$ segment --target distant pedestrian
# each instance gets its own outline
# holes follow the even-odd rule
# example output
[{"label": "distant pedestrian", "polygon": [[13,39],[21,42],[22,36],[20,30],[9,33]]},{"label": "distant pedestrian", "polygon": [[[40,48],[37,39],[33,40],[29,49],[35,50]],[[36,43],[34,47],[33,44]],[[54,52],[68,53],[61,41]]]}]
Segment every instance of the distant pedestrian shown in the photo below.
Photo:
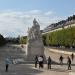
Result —
[{"label": "distant pedestrian", "polygon": [[74,54],[72,52],[71,56],[72,62],[74,59]]},{"label": "distant pedestrian", "polygon": [[42,69],[44,66],[44,57],[42,56],[41,55],[42,59]]},{"label": "distant pedestrian", "polygon": [[5,61],[6,68],[6,72],[8,72],[9,64],[11,64],[11,62],[9,58],[6,58]]},{"label": "distant pedestrian", "polygon": [[48,66],[48,69],[51,69],[51,63],[52,61],[50,55],[48,58],[48,64],[47,62]]},{"label": "distant pedestrian", "polygon": [[63,56],[61,55],[59,59],[61,66],[63,63]]},{"label": "distant pedestrian", "polygon": [[36,55],[35,60],[35,68],[37,68],[38,61],[38,57]]},{"label": "distant pedestrian", "polygon": [[68,70],[71,70],[71,60],[69,56],[68,57],[68,61],[67,62],[68,66]]},{"label": "distant pedestrian", "polygon": [[43,68],[43,63],[42,65],[43,61],[43,59],[40,55],[38,58],[39,66],[39,68]]}]

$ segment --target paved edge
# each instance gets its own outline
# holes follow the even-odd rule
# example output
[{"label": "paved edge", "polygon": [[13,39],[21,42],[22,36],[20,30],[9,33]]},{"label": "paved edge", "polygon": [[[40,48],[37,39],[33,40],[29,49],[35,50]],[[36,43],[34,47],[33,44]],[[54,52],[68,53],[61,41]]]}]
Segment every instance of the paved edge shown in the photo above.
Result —
[{"label": "paved edge", "polygon": [[69,75],[75,75],[75,72],[69,72]]},{"label": "paved edge", "polygon": [[46,48],[50,51],[53,52],[65,54],[71,55],[73,53],[75,56],[75,52],[64,51],[56,49],[54,49],[50,48],[52,49],[45,47]]}]

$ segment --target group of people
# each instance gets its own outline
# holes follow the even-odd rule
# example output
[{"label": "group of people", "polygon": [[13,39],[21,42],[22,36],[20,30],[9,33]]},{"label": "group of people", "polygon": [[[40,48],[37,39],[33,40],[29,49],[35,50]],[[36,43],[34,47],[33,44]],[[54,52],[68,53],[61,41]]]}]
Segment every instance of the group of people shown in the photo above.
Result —
[{"label": "group of people", "polygon": [[43,68],[44,61],[44,57],[42,56],[38,56],[40,57],[36,56],[35,59],[35,68],[37,68],[37,64],[39,63],[39,68]]},{"label": "group of people", "polygon": [[[37,64],[39,64],[39,68],[43,68],[44,66],[44,57],[42,56],[38,56],[40,57],[36,56],[35,59],[35,68],[37,68]],[[71,59],[69,55],[67,58],[68,71],[69,70],[71,70],[71,63],[74,59],[74,54],[72,52],[71,57]],[[47,63],[48,69],[51,69],[52,60],[50,56],[49,56],[47,60]],[[62,55],[59,57],[59,61],[60,63],[58,64],[63,65],[63,61],[64,57]]]},{"label": "group of people", "polygon": [[[68,70],[71,70],[71,63],[74,59],[74,54],[72,52],[71,57],[70,59],[69,55],[67,58]],[[63,65],[63,61],[64,57],[61,55],[59,59],[61,65]]]},{"label": "group of people", "polygon": [[[39,64],[39,68],[43,68],[44,66],[44,57],[42,56],[37,57],[39,56],[35,56],[35,68],[37,68],[37,64]],[[68,55],[67,62],[68,66],[68,70],[71,70],[71,63],[74,59],[74,54],[72,52],[71,57],[71,59]],[[9,64],[13,63],[14,65],[14,61],[11,60],[9,56],[8,59],[7,57],[5,61],[6,67],[6,72],[8,72],[8,70]],[[51,69],[52,60],[50,56],[49,56],[47,60],[47,63],[48,69]],[[62,55],[59,57],[60,65],[63,65],[63,61],[64,57]]]},{"label": "group of people", "polygon": [[[35,68],[37,68],[37,64],[39,64],[39,68],[43,68],[44,66],[44,57],[42,56],[38,56],[40,57],[36,56],[35,59]],[[48,62],[48,69],[51,69],[51,59],[49,55]]]}]

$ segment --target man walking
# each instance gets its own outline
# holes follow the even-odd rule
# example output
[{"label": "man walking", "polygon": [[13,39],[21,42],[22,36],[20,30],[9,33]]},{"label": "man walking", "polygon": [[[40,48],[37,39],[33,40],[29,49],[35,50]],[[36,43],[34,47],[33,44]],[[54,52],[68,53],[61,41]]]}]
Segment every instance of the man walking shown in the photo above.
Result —
[{"label": "man walking", "polygon": [[74,54],[72,52],[71,56],[72,62],[74,59]]},{"label": "man walking", "polygon": [[48,60],[48,69],[51,69],[51,57],[49,55]]},{"label": "man walking", "polygon": [[35,68],[37,68],[38,58],[36,55],[35,60]]},{"label": "man walking", "polygon": [[67,60],[68,66],[68,70],[71,70],[71,60],[69,56],[68,57],[68,62]]},{"label": "man walking", "polygon": [[59,59],[61,66],[63,63],[63,56],[61,55]]}]

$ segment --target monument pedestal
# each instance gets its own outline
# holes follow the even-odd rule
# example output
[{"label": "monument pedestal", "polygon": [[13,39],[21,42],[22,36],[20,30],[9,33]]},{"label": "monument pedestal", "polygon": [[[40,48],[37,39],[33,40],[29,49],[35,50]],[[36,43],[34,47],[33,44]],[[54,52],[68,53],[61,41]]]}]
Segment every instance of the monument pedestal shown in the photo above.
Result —
[{"label": "monument pedestal", "polygon": [[28,51],[27,56],[28,60],[34,60],[35,56],[37,55],[38,56],[42,56],[40,55],[44,56],[44,48],[41,43],[40,44],[38,40],[35,40],[35,42],[34,40],[32,44],[31,42],[31,46],[29,43],[28,47]]}]

